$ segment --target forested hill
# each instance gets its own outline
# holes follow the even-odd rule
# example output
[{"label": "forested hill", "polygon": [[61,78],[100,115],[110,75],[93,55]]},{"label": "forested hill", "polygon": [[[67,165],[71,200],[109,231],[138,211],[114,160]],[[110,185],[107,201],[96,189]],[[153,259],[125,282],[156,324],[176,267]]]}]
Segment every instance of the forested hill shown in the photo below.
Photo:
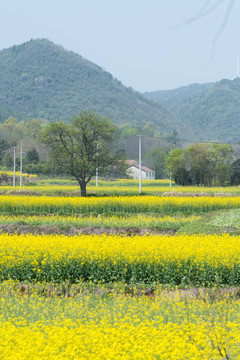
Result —
[{"label": "forested hill", "polygon": [[185,138],[201,140],[214,140],[230,142],[238,142],[240,139],[240,77],[233,80],[222,80],[216,83],[204,84],[194,84],[174,90],[154,92],[144,94],[149,98],[157,101],[176,117],[179,121],[183,123],[186,129]]},{"label": "forested hill", "polygon": [[170,102],[168,106],[172,103],[172,100],[174,100],[178,99],[182,101],[186,99],[201,95],[205,92],[212,88],[214,85],[214,83],[200,84],[195,83],[189,85],[180,87],[176,89],[168,90],[162,90],[150,92],[145,92],[144,95],[145,95],[149,98],[159,102]]},{"label": "forested hill", "polygon": [[142,127],[149,121],[154,122],[161,132],[169,132],[180,127],[167,111],[159,104],[124,86],[109,73],[75,53],[66,50],[45,39],[32,40],[21,45],[0,51],[0,121],[2,122],[10,116],[16,116],[19,120],[27,118],[43,118],[51,121],[59,118],[67,121],[70,117],[84,109],[95,111],[115,122],[118,126],[124,123],[129,123],[135,127]]}]

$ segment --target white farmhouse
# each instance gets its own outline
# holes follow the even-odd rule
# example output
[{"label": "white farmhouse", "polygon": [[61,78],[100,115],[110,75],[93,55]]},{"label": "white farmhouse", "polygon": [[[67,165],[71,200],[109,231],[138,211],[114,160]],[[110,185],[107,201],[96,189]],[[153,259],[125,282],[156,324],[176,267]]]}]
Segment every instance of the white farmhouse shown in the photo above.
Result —
[{"label": "white farmhouse", "polygon": [[[140,171],[139,166],[135,160],[127,160],[128,165],[129,163],[129,167],[127,170],[128,175],[132,178],[135,179],[139,179],[139,173]],[[148,180],[152,180],[155,179],[155,171],[152,170],[147,167],[141,165],[142,179]]]}]

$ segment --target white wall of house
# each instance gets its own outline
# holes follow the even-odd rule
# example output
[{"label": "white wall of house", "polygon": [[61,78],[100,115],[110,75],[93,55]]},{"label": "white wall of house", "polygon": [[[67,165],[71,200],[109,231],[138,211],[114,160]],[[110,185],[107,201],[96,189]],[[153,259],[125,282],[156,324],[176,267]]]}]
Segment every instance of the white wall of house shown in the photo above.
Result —
[{"label": "white wall of house", "polygon": [[[139,179],[139,172],[140,172],[139,168],[135,167],[136,166],[132,166],[127,169],[127,173],[134,179]],[[153,171],[149,171],[147,172],[143,170],[141,170],[142,175],[142,179],[146,180],[155,179],[155,172]]]},{"label": "white wall of house", "polygon": [[155,179],[155,172],[153,171],[148,171],[150,172],[146,172],[146,179],[150,179],[148,180],[152,179]]}]

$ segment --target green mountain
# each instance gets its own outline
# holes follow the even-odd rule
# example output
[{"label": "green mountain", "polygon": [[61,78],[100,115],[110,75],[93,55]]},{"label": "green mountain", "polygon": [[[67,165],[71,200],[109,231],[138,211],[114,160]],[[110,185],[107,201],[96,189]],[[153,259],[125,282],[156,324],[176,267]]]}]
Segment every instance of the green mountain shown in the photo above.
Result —
[{"label": "green mountain", "polygon": [[103,116],[107,116],[119,126],[128,123],[133,127],[143,127],[148,123],[149,127],[154,122],[159,133],[170,133],[174,130],[178,132],[180,138],[190,140],[214,140],[232,142],[238,142],[240,138],[240,77],[233,80],[223,80],[217,83],[201,84],[194,84],[173,90],[149,92],[142,94],[126,87],[109,73],[79,55],[65,49],[45,39],[32,40],[23,44],[6,49],[0,51],[0,123],[12,115],[22,121],[27,118],[40,118],[52,121],[59,119],[67,121],[82,110],[94,110]]},{"label": "green mountain", "polygon": [[[28,118],[41,118],[53,121],[59,118],[68,121],[73,115],[78,113],[83,109],[96,111],[103,116],[107,116],[118,125],[129,123],[134,127],[142,127],[149,121],[154,122],[160,131],[168,133],[172,131],[173,118],[161,105],[126,87],[109,73],[81,56],[56,45],[48,40],[42,39],[40,40],[32,40],[21,45],[0,51],[0,123],[10,116],[15,116],[20,120]],[[181,124],[174,124],[174,129],[178,130]]]},{"label": "green mountain", "polygon": [[204,84],[203,85],[195,84],[180,88],[175,90],[165,91],[160,91],[144,94],[149,98],[157,101],[167,109],[176,119],[182,123],[185,129],[185,139],[202,140],[212,140],[231,142],[238,142],[240,139],[240,77],[233,80],[222,80],[216,83]]},{"label": "green mountain", "polygon": [[193,97],[202,95],[205,92],[210,89],[214,86],[214,83],[200,84],[195,83],[187,86],[183,86],[176,89],[168,90],[162,90],[150,92],[145,92],[144,95],[151,99],[152,99],[158,102],[167,102],[169,107],[172,103],[172,100],[177,101],[175,100],[179,100],[184,101],[184,99],[192,98]]}]

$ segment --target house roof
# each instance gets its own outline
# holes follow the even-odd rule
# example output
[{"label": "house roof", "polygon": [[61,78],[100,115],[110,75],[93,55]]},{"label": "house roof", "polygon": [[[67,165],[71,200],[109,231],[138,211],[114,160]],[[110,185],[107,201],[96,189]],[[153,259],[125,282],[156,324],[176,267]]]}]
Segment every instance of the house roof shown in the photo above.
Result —
[{"label": "house roof", "polygon": [[[148,168],[149,167],[142,166],[141,169],[142,171],[147,172],[153,172],[155,171]],[[131,167],[135,167],[139,169],[139,165],[134,165],[136,164],[132,165]]]},{"label": "house roof", "polygon": [[130,165],[130,166],[135,165],[138,163],[134,160],[126,160],[126,163]]}]

